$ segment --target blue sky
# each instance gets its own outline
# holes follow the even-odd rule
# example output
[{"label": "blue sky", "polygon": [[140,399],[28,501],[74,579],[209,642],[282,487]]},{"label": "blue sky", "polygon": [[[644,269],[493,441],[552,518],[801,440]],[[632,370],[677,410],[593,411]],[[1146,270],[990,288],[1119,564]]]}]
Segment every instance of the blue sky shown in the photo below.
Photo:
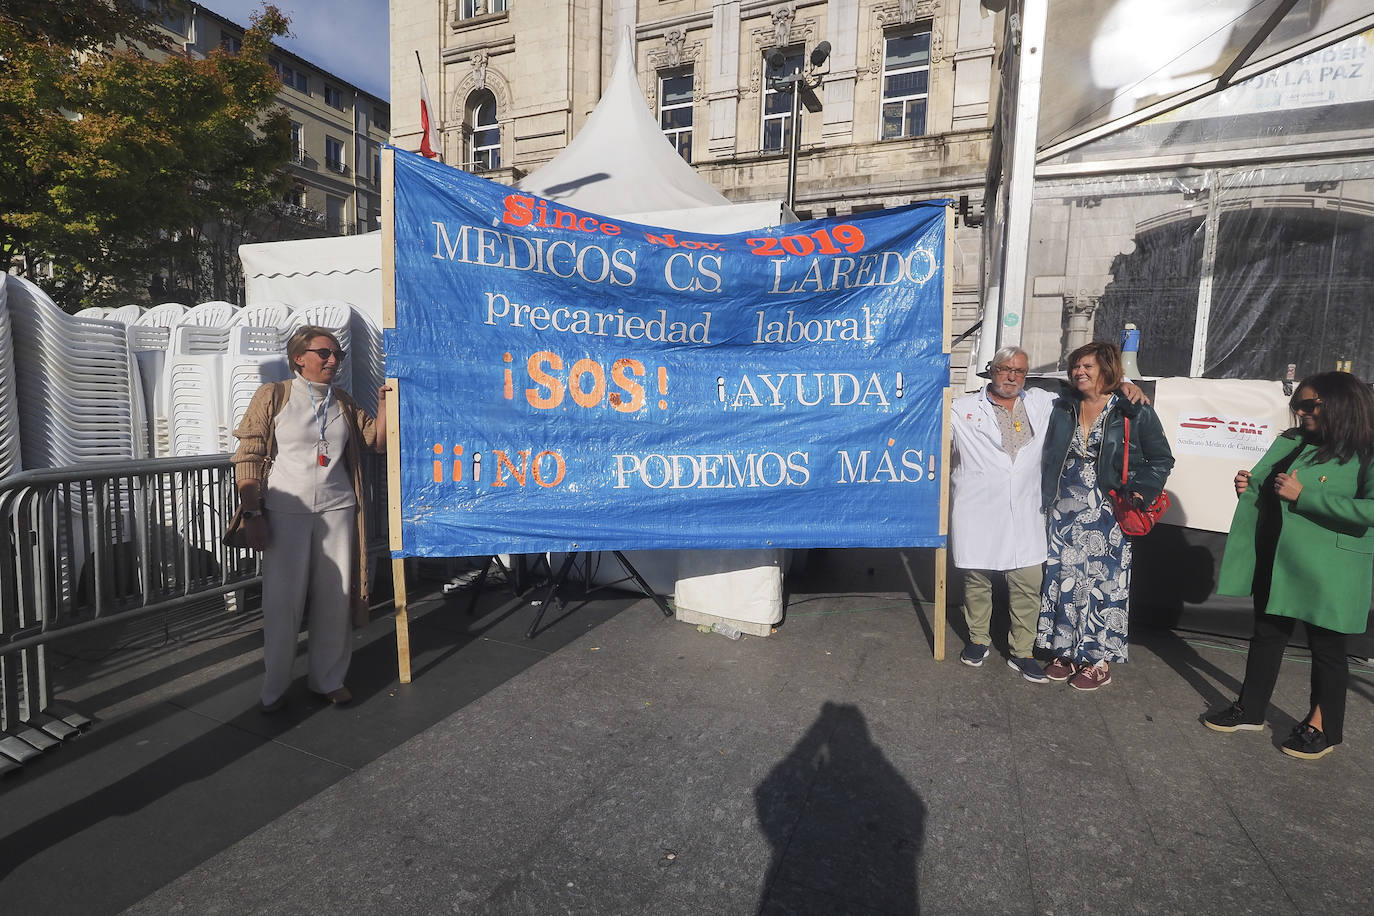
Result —
[{"label": "blue sky", "polygon": [[[274,0],[275,4],[291,21],[291,36],[278,41],[282,47],[381,98],[390,101],[389,82],[389,19],[388,0]],[[262,9],[262,0],[198,0],[200,5],[245,27],[249,25],[249,14]]]}]

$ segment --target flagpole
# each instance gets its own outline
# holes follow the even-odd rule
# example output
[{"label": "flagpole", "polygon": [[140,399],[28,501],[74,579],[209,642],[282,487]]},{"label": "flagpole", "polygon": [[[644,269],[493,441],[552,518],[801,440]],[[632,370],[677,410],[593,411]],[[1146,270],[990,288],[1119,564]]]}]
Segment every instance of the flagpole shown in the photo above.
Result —
[{"label": "flagpole", "polygon": [[436,158],[443,163],[442,145],[439,141],[437,126],[437,114],[429,98],[426,79],[420,54],[417,48],[415,52],[420,78],[420,107],[422,132],[419,153],[427,158]]}]

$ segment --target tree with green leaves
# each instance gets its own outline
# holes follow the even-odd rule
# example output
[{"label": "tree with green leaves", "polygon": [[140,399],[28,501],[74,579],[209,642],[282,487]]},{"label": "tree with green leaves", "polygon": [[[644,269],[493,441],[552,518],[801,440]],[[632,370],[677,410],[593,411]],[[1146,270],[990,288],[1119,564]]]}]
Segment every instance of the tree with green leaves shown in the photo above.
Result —
[{"label": "tree with green leaves", "polygon": [[153,24],[157,5],[127,0],[0,0],[0,269],[27,273],[67,309],[118,299],[148,299],[150,277],[165,273],[199,274],[217,227],[241,225],[282,191],[290,149],[289,118],[274,100],[281,84],[267,60],[272,39],[287,34],[288,20],[271,4],[254,15],[237,54],[218,49],[199,59],[167,44]]}]

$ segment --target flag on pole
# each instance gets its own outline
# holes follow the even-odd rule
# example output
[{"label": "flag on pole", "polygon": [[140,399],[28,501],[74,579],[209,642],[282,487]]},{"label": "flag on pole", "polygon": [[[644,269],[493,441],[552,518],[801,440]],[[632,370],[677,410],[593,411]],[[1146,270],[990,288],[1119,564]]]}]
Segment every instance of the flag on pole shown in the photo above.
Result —
[{"label": "flag on pole", "polygon": [[421,154],[428,158],[435,158],[439,156],[439,144],[436,126],[436,116],[428,94],[426,81],[418,50],[415,52],[420,74],[420,112],[422,132],[420,147]]}]

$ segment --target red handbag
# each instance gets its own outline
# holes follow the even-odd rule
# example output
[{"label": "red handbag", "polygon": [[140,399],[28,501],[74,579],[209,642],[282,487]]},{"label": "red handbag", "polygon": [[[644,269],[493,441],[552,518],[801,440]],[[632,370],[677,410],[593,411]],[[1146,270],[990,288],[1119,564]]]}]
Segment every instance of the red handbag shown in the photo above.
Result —
[{"label": "red handbag", "polygon": [[[1108,492],[1112,501],[1115,518],[1123,533],[1129,536],[1143,536],[1149,533],[1160,517],[1167,511],[1171,504],[1170,499],[1166,492],[1162,492],[1147,506],[1141,507],[1127,494],[1113,489]],[[1125,424],[1125,432],[1122,477],[1122,490],[1126,486],[1128,475],[1130,424],[1129,418],[1123,417]]]}]

